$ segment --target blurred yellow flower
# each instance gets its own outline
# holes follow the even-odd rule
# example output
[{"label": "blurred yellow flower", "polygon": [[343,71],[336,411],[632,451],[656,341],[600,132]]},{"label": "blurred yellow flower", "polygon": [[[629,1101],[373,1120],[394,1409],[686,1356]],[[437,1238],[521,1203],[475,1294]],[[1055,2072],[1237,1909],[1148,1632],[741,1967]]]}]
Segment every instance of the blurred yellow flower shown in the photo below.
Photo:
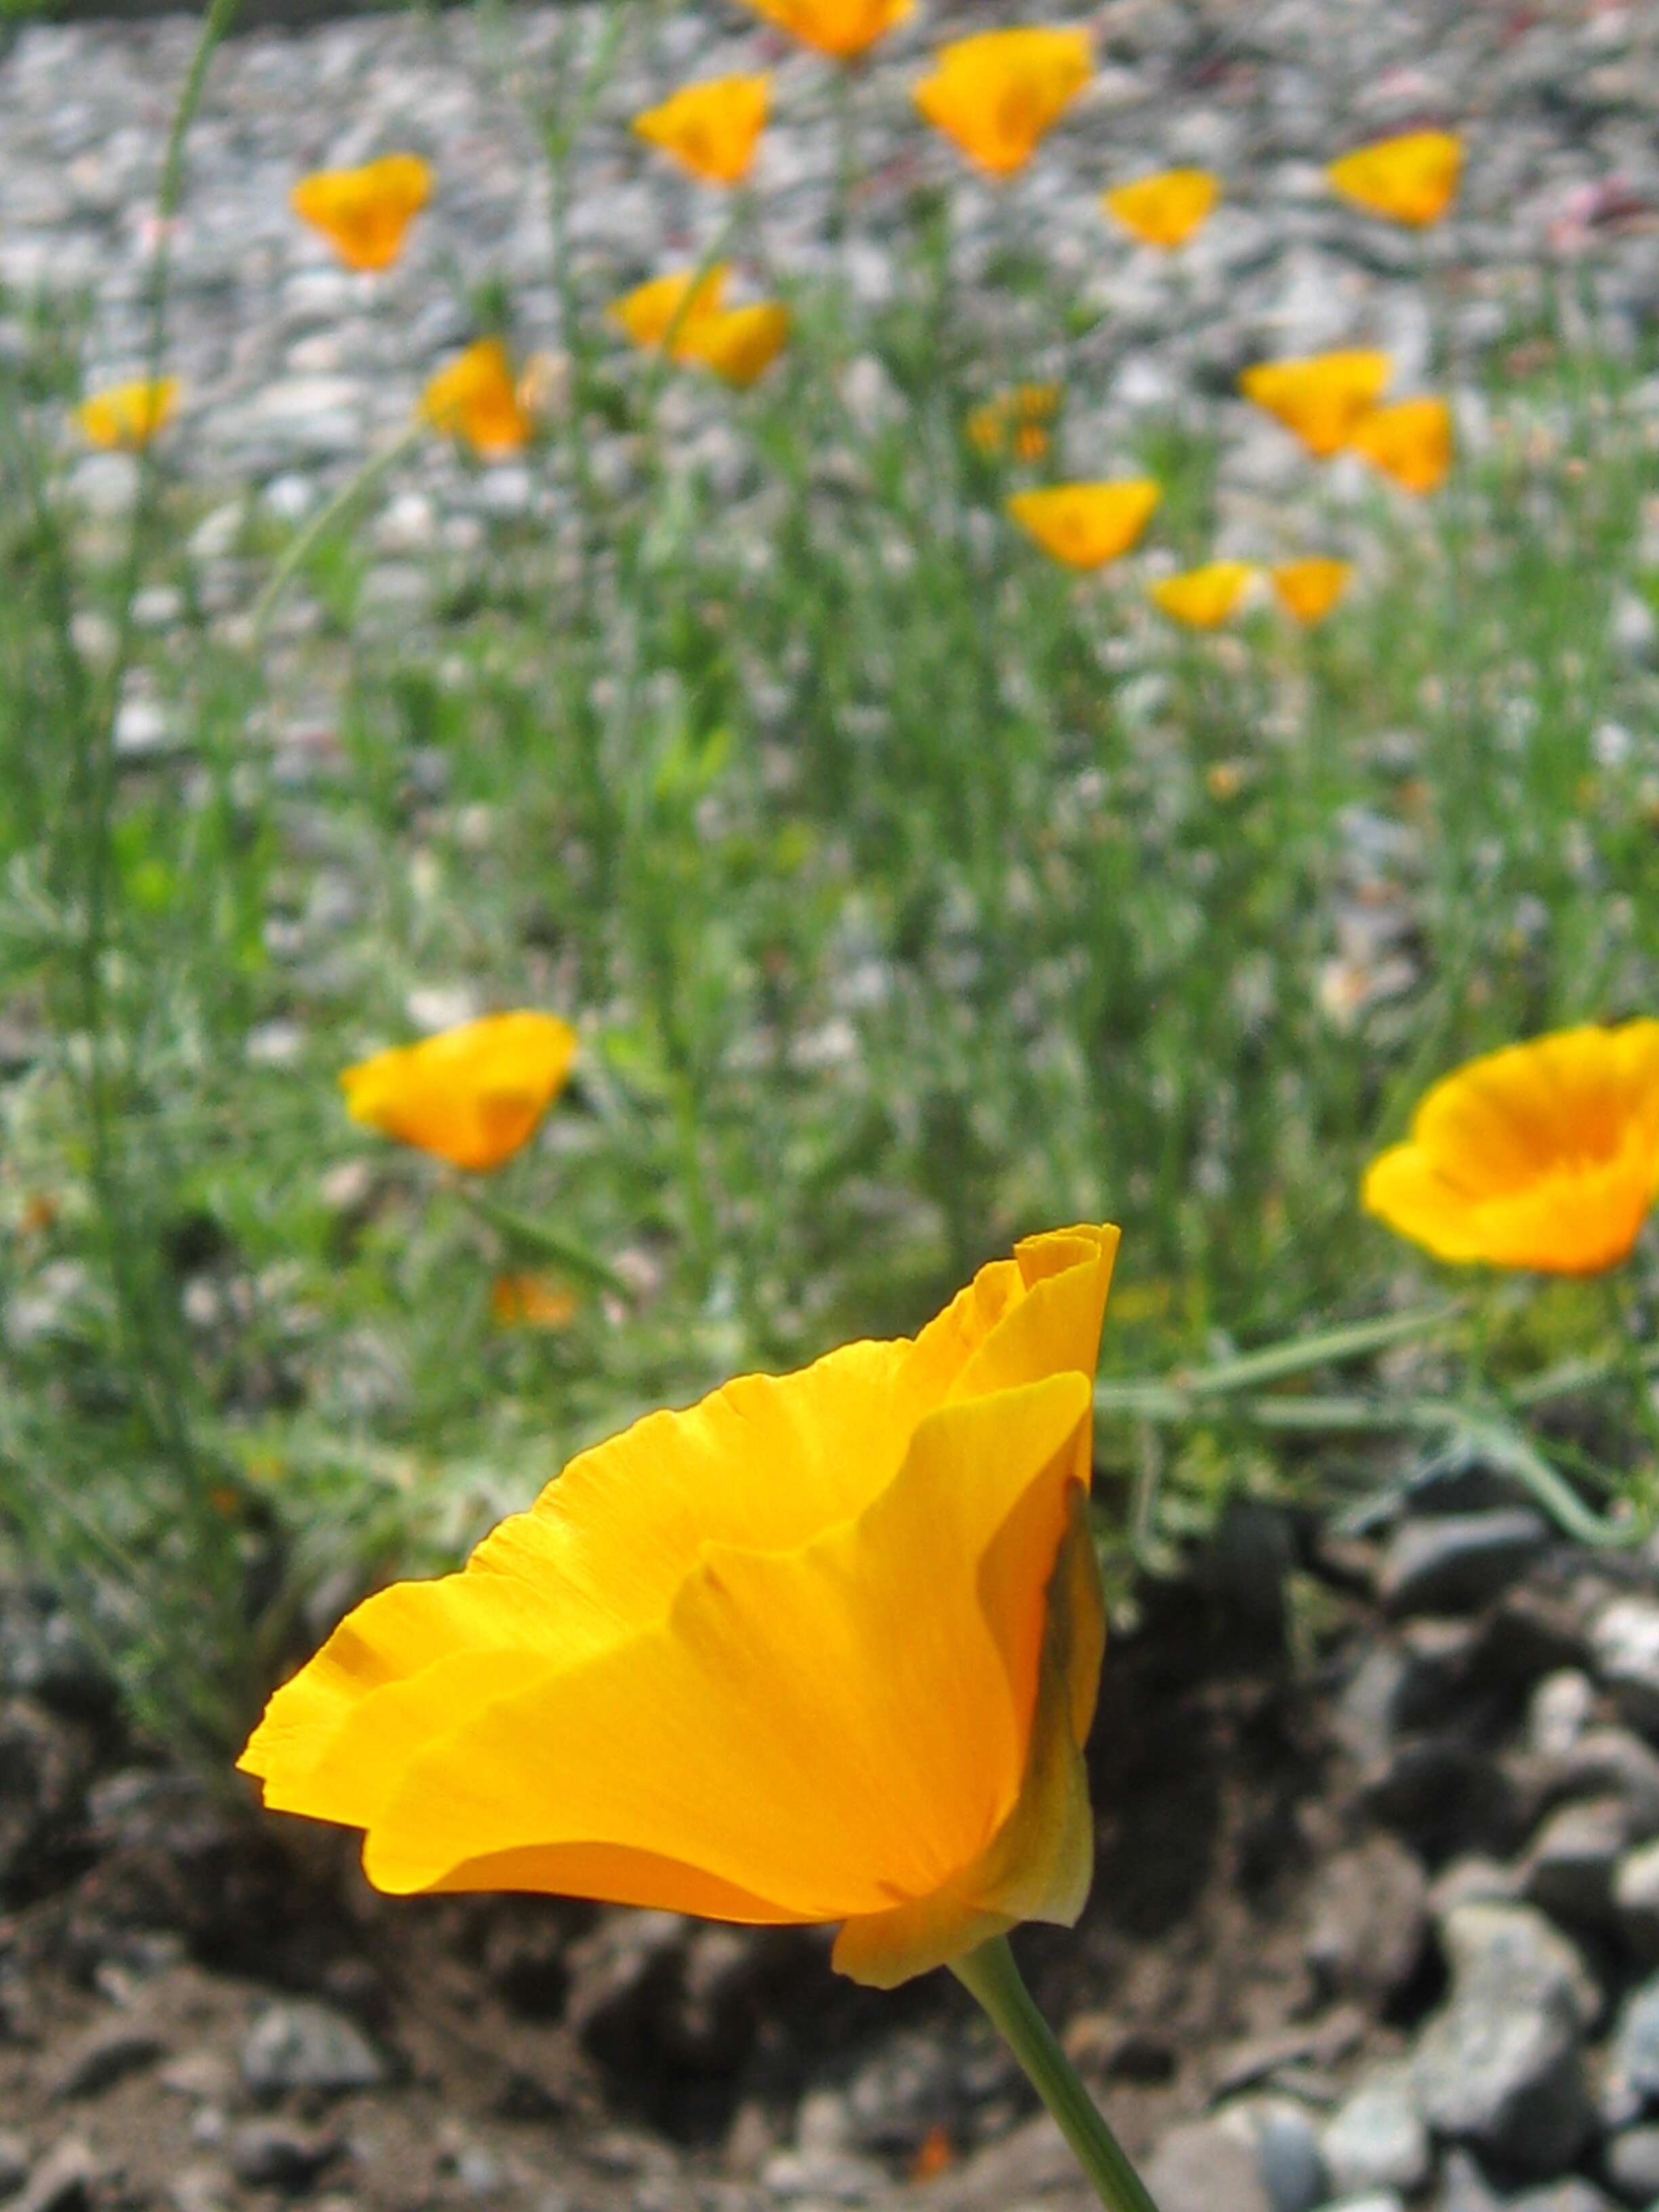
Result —
[{"label": "blurred yellow flower", "polygon": [[720,309],[701,318],[678,356],[709,369],[726,382],[743,389],[753,384],[771,364],[787,340],[792,322],[789,309],[776,302],[763,302],[732,309]]},{"label": "blurred yellow flower", "polygon": [[769,109],[770,79],[766,74],[728,76],[682,88],[664,102],[635,117],[632,126],[636,134],[668,153],[694,176],[712,183],[732,185],[748,177]]},{"label": "blurred yellow flower", "polygon": [[557,1018],[536,1011],[516,1011],[483,1018],[406,1047],[383,1052],[343,1072],[340,1080],[351,1118],[465,1169],[483,1170],[497,1167],[524,1146],[566,1081],[578,1042],[574,1030]]},{"label": "blurred yellow flower", "polygon": [[1329,164],[1326,176],[1337,192],[1374,214],[1412,228],[1428,228],[1442,219],[1455,194],[1462,173],[1463,149],[1458,137],[1440,131],[1399,134],[1362,148]]},{"label": "blurred yellow flower", "polygon": [[748,3],[759,14],[805,44],[832,58],[845,61],[856,58],[910,15],[915,0],[748,0]]},{"label": "blurred yellow flower", "polygon": [[1016,28],[976,33],[945,46],[936,55],[934,70],[915,87],[915,100],[925,118],[951,138],[969,158],[993,176],[1006,177],[1026,165],[1039,143],[1085,84],[1093,64],[1089,34],[1081,28]]},{"label": "blurred yellow flower", "polygon": [[696,343],[699,324],[719,311],[729,274],[728,264],[716,264],[702,271],[677,271],[647,282],[613,302],[608,312],[636,346],[649,351],[661,347],[671,331],[674,331],[673,357],[684,361]]},{"label": "blurred yellow flower", "polygon": [[459,437],[482,458],[501,458],[521,450],[534,432],[535,419],[525,404],[505,344],[497,337],[478,340],[428,383],[422,402],[422,413],[434,427]]},{"label": "blurred yellow flower", "polygon": [[1091,483],[1074,483],[1023,491],[1007,501],[1007,512],[1052,557],[1071,567],[1088,570],[1097,569],[1130,550],[1140,537],[1162,495],[1157,483],[1146,478]]},{"label": "blurred yellow flower", "polygon": [[1085,1226],[1033,1237],[983,1271],[915,1340],[852,1342],[795,1374],[739,1377],[688,1411],[656,1413],[575,1459],[533,1504],[490,1534],[459,1574],[387,1588],[362,1603],[270,1705],[240,1764],[262,1778],[266,1806],[365,1830],[364,1871],[385,1892],[541,1890],[763,1925],[842,1922],[834,1963],[856,1979],[886,1987],[957,1957],[1026,1917],[1074,1922],[1090,1884],[1092,1829],[1081,1748],[1091,1723],[1103,1644],[1103,1613],[1087,1517],[1093,1370],[1118,1233]]},{"label": "blurred yellow flower", "polygon": [[1018,459],[1029,461],[1042,458],[1050,442],[1049,427],[1060,407],[1061,393],[1056,384],[1024,384],[999,393],[970,413],[965,424],[969,440],[987,457],[995,457],[1012,448]]},{"label": "blurred yellow flower", "polygon": [[1149,587],[1149,594],[1163,612],[1185,627],[1206,629],[1218,628],[1231,616],[1257,572],[1252,564],[1224,560],[1154,581]]},{"label": "blurred yellow flower", "polygon": [[1278,565],[1268,572],[1274,590],[1285,609],[1298,621],[1310,626],[1321,622],[1346,592],[1353,574],[1352,563],[1331,558],[1312,557]]},{"label": "blurred yellow flower", "polygon": [[431,197],[432,176],[428,164],[416,155],[398,152],[358,167],[313,173],[297,182],[289,198],[294,212],[327,238],[346,265],[361,271],[380,271],[392,264],[401,252],[409,225]]},{"label": "blurred yellow flower", "polygon": [[1438,489],[1449,474],[1452,456],[1452,428],[1449,404],[1443,398],[1423,396],[1368,412],[1356,425],[1351,439],[1352,448],[1410,493],[1424,495]]},{"label": "blurred yellow flower", "polygon": [[1479,1058],[1433,1086],[1417,1108],[1409,1139],[1381,1154],[1365,1175],[1362,1199],[1367,1210],[1443,1260],[1578,1275],[1601,1273],[1629,1255],[1659,1188],[1659,1021],[1638,1018],[1615,1028],[1588,1026],[1560,1031]]},{"label": "blurred yellow flower", "polygon": [[1148,176],[1108,191],[1102,197],[1102,207],[1143,242],[1167,251],[1176,250],[1206,221],[1220,195],[1219,181],[1209,172],[1195,167],[1180,167]]},{"label": "blurred yellow flower", "polygon": [[491,1315],[497,1324],[505,1327],[521,1326],[555,1333],[568,1327],[574,1316],[579,1303],[574,1291],[532,1273],[504,1273],[496,1277],[491,1290]]},{"label": "blurred yellow flower", "polygon": [[74,410],[76,423],[89,443],[102,449],[142,450],[161,434],[175,415],[182,388],[179,380],[169,377],[155,380],[143,380],[120,385],[91,394]]},{"label": "blurred yellow flower", "polygon": [[1315,457],[1328,458],[1346,446],[1360,417],[1376,407],[1393,374],[1392,358],[1379,350],[1341,350],[1255,366],[1243,373],[1239,386],[1245,397],[1268,411],[1299,437]]}]

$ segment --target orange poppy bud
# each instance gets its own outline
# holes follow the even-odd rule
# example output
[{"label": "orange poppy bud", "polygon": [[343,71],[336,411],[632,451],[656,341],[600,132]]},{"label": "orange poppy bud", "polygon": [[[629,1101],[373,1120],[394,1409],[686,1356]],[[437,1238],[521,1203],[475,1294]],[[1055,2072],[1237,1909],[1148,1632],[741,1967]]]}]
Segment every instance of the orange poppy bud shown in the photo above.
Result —
[{"label": "orange poppy bud", "polygon": [[1444,482],[1451,465],[1453,440],[1449,405],[1443,398],[1424,396],[1373,410],[1361,418],[1351,438],[1352,447],[1402,488],[1419,495],[1432,493]]},{"label": "orange poppy bud", "polygon": [[915,0],[748,0],[755,11],[803,43],[831,58],[846,62],[858,57],[909,15]]},{"label": "orange poppy bud", "polygon": [[1096,569],[1127,553],[1138,542],[1161,496],[1159,487],[1149,479],[1133,479],[1094,483],[1076,483],[1032,489],[1018,494],[1007,502],[1007,512],[1053,558],[1079,569]]},{"label": "orange poppy bud", "polygon": [[1149,594],[1164,614],[1186,627],[1206,629],[1218,628],[1231,616],[1257,572],[1252,565],[1237,562],[1217,562],[1158,580],[1149,586]]},{"label": "orange poppy bud", "polygon": [[1245,397],[1268,411],[1299,437],[1316,458],[1327,458],[1346,447],[1360,417],[1374,409],[1393,375],[1393,362],[1386,353],[1367,350],[1340,350],[1254,366],[1243,373],[1239,386]]},{"label": "orange poppy bud", "polygon": [[1141,241],[1169,252],[1178,248],[1206,222],[1220,195],[1219,182],[1212,173],[1198,167],[1174,168],[1109,190],[1103,196],[1102,205]]},{"label": "orange poppy bud", "polygon": [[1459,185],[1463,158],[1462,142],[1455,135],[1440,131],[1422,131],[1397,135],[1370,144],[1330,163],[1325,173],[1337,192],[1370,212],[1407,227],[1427,228],[1437,222],[1448,210]]},{"label": "orange poppy bud", "polygon": [[504,343],[495,337],[477,341],[428,382],[422,403],[422,412],[434,427],[459,437],[483,459],[502,458],[521,450],[535,430],[534,418],[526,408]]},{"label": "orange poppy bud", "polygon": [[1268,572],[1274,591],[1287,611],[1303,624],[1315,625],[1328,614],[1347,590],[1353,574],[1352,563],[1331,558],[1313,557],[1276,566]]},{"label": "orange poppy bud", "polygon": [[183,386],[178,379],[169,377],[154,380],[142,380],[111,387],[88,396],[75,410],[75,418],[83,435],[94,447],[140,451],[158,436],[174,416]]},{"label": "orange poppy bud", "polygon": [[660,348],[672,331],[674,358],[684,361],[696,343],[699,323],[718,312],[730,271],[726,264],[714,264],[699,276],[694,271],[677,271],[647,282],[613,302],[608,313],[637,347],[648,351]]},{"label": "orange poppy bud", "polygon": [[994,177],[1006,177],[1026,165],[1038,144],[1087,82],[1093,62],[1088,33],[1079,28],[1022,28],[980,33],[945,46],[937,53],[933,72],[915,86],[914,97],[921,114],[953,141],[968,158]]},{"label": "orange poppy bud", "polygon": [[773,362],[787,341],[792,324],[789,311],[779,303],[766,302],[715,312],[701,319],[679,356],[708,368],[727,383],[743,389],[753,384]]},{"label": "orange poppy bud", "polygon": [[521,1149],[565,1083],[576,1048],[576,1034],[565,1022],[538,1011],[516,1011],[483,1018],[438,1034],[412,1046],[385,1051],[344,1071],[339,1078],[352,1119],[469,1170],[493,1170]]},{"label": "orange poppy bud", "polygon": [[635,117],[632,127],[636,134],[669,154],[693,175],[709,182],[730,185],[747,178],[768,113],[770,80],[763,75],[732,75],[681,89],[665,101]]},{"label": "orange poppy bud", "polygon": [[342,260],[354,270],[368,272],[383,270],[395,262],[402,250],[410,224],[430,198],[433,175],[428,163],[414,155],[398,152],[359,167],[312,173],[295,184],[289,200],[295,212],[328,240]]}]

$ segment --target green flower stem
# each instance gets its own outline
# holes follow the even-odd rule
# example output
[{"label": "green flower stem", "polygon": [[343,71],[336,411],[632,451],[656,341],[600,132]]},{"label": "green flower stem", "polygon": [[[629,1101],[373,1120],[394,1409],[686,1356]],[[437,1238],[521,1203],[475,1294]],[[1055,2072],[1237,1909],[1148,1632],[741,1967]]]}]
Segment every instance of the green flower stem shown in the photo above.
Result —
[{"label": "green flower stem", "polygon": [[431,427],[419,414],[407,426],[363,464],[289,541],[252,610],[251,623],[255,643],[262,642],[283,591],[308,556],[346,520],[356,506]]},{"label": "green flower stem", "polygon": [[997,1938],[952,1962],[952,1971],[985,2010],[1051,2113],[1108,2212],[1158,2212],[1156,2204],[1068,2062],[1022,1979],[1006,1938]]},{"label": "green flower stem", "polygon": [[466,1206],[511,1244],[547,1261],[580,1281],[630,1298],[633,1293],[623,1276],[579,1241],[458,1182],[455,1187]]}]

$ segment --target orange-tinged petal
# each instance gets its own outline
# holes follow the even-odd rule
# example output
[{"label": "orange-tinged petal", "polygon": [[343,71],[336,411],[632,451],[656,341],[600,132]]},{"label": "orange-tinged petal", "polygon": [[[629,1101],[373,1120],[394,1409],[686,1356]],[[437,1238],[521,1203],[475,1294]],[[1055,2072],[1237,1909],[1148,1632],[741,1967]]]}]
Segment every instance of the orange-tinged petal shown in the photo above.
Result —
[{"label": "orange-tinged petal", "polygon": [[1278,565],[1268,572],[1273,588],[1284,606],[1297,621],[1310,626],[1321,622],[1334,608],[1349,588],[1353,572],[1352,564],[1340,560],[1316,556]]},{"label": "orange-tinged petal", "polygon": [[[707,1545],[664,1620],[578,1668],[534,1675],[472,1710],[435,1685],[426,1729],[409,1729],[409,1765],[368,1830],[364,1865],[378,1886],[400,1892],[428,1887],[487,1853],[597,1841],[675,1856],[777,1906],[779,1917],[833,1920],[932,1894],[982,1853],[1017,1802],[1026,1765],[1051,1578],[1092,1398],[1089,1378],[1073,1373],[935,1412],[918,1427],[899,1475],[861,1514],[789,1554]],[[981,1588],[983,1564],[1012,1522],[1025,1577],[1006,1571],[995,1589]],[[915,1564],[925,1557],[934,1601],[919,1603]]]},{"label": "orange-tinged petal", "polygon": [[1150,596],[1164,613],[1184,626],[1206,629],[1218,627],[1232,615],[1257,572],[1251,564],[1235,562],[1218,562],[1158,580],[1149,586]]},{"label": "orange-tinged petal", "polygon": [[1418,1108],[1409,1140],[1382,1153],[1367,1172],[1363,1194],[1366,1208],[1443,1258],[1574,1274],[1599,1272],[1628,1255],[1659,1187],[1659,1022],[1641,1019],[1612,1030],[1592,1027],[1559,1032],[1478,1059],[1434,1086]]},{"label": "orange-tinged petal", "polygon": [[702,318],[679,351],[680,357],[705,368],[737,388],[747,388],[759,379],[787,343],[791,326],[789,309],[776,302],[763,302],[715,312]]},{"label": "orange-tinged petal", "polygon": [[1294,431],[1316,458],[1328,458],[1347,445],[1359,420],[1376,407],[1393,374],[1392,358],[1379,351],[1358,349],[1338,351],[1257,365],[1245,371],[1239,380],[1243,394]]},{"label": "orange-tinged petal", "polygon": [[844,61],[853,59],[904,21],[913,10],[915,0],[747,0],[755,11],[809,46],[832,58]]},{"label": "orange-tinged petal", "polygon": [[1111,189],[1103,195],[1102,206],[1128,230],[1144,242],[1166,251],[1176,250],[1206,222],[1220,196],[1220,184],[1212,173],[1200,168],[1183,167],[1166,171]]},{"label": "orange-tinged petal", "polygon": [[914,98],[922,115],[953,141],[965,155],[992,176],[1007,176],[1026,165],[1041,141],[1086,83],[1093,64],[1089,33],[1081,28],[1020,28],[978,33],[939,49],[933,72],[915,87]]},{"label": "orange-tinged petal", "polygon": [[726,185],[738,183],[748,176],[769,110],[770,81],[767,74],[728,76],[682,88],[665,101],[635,117],[632,127],[636,134],[668,153],[692,174],[706,181]]},{"label": "orange-tinged petal", "polygon": [[1406,400],[1368,413],[1360,419],[1351,435],[1352,448],[1407,491],[1422,496],[1440,488],[1450,469],[1453,441],[1449,404],[1442,398],[1425,397]]},{"label": "orange-tinged petal", "polygon": [[1338,192],[1370,212],[1411,228],[1426,228],[1440,221],[1454,198],[1460,181],[1463,156],[1462,143],[1455,135],[1442,131],[1418,131],[1394,136],[1357,150],[1328,165],[1328,179]]},{"label": "orange-tinged petal", "polygon": [[848,1939],[850,1970],[894,1980],[1030,1913],[1072,1917],[1087,1883],[1089,1820],[1077,1748],[1088,1725],[1101,1648],[1080,1502],[1089,1475],[1092,1370],[1117,1233],[1086,1227],[1032,1238],[982,1273],[915,1341],[848,1346],[798,1376],[741,1378],[688,1413],[653,1415],[575,1462],[530,1511],[498,1528],[459,1575],[386,1589],[359,1607],[270,1705],[240,1763],[264,1778],[268,1804],[367,1829],[365,1866],[383,1887],[537,1887],[751,1921],[867,1919]]},{"label": "orange-tinged petal", "polygon": [[434,426],[459,438],[483,459],[500,459],[520,451],[534,433],[535,419],[524,403],[520,382],[502,340],[492,337],[477,342],[428,382],[422,400],[422,413]]},{"label": "orange-tinged petal", "polygon": [[1007,512],[1054,559],[1081,569],[1096,569],[1127,553],[1138,542],[1161,497],[1159,487],[1149,479],[1059,484],[1019,493],[1007,501]]},{"label": "orange-tinged petal", "polygon": [[76,422],[88,442],[102,449],[142,450],[161,434],[175,414],[183,386],[177,378],[165,378],[154,380],[143,380],[111,387],[88,396],[76,410]]},{"label": "orange-tinged petal", "polygon": [[521,1148],[565,1082],[576,1048],[575,1032],[556,1017],[521,1010],[484,1018],[407,1047],[389,1050],[344,1071],[340,1079],[351,1118],[465,1169],[493,1169]]},{"label": "orange-tinged petal", "polygon": [[491,1310],[494,1320],[502,1327],[520,1326],[556,1332],[568,1327],[576,1314],[578,1302],[575,1293],[567,1286],[531,1273],[503,1273],[496,1278],[491,1287]]},{"label": "orange-tinged petal", "polygon": [[289,199],[295,212],[328,240],[349,267],[365,272],[382,271],[399,258],[410,222],[431,198],[432,173],[425,161],[410,153],[393,153],[360,167],[312,173],[295,184]]},{"label": "orange-tinged petal", "polygon": [[686,360],[704,320],[719,312],[730,269],[724,264],[712,265],[699,275],[694,270],[677,271],[645,283],[611,304],[609,313],[637,347],[648,351],[660,347],[672,335],[674,358]]}]

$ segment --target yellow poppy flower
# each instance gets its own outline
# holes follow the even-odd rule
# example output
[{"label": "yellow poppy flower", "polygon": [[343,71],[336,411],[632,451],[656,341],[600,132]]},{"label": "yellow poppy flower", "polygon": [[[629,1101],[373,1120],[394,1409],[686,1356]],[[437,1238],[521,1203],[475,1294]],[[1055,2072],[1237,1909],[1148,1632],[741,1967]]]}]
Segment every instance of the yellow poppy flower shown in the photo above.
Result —
[{"label": "yellow poppy flower", "polygon": [[704,270],[699,279],[696,271],[678,271],[646,282],[611,304],[609,313],[637,347],[648,351],[660,348],[671,330],[675,331],[674,358],[685,360],[696,337],[698,323],[719,312],[729,272],[728,265],[720,263]]},{"label": "yellow poppy flower", "polygon": [[1351,437],[1352,448],[1407,491],[1425,495],[1440,488],[1449,471],[1452,456],[1452,428],[1449,406],[1443,398],[1424,396],[1370,411],[1360,419]]},{"label": "yellow poppy flower", "polygon": [[1042,458],[1049,447],[1049,425],[1058,411],[1061,397],[1060,386],[1053,384],[1024,384],[998,394],[970,413],[966,424],[968,437],[979,451],[992,459],[1012,447],[1018,459],[1029,461]]},{"label": "yellow poppy flower", "polygon": [[154,380],[142,380],[112,387],[88,396],[76,410],[75,419],[88,441],[99,448],[137,451],[148,446],[165,428],[175,413],[183,386],[175,377]]},{"label": "yellow poppy flower", "polygon": [[1026,165],[1038,143],[1085,84],[1092,66],[1089,35],[1081,28],[1019,28],[980,33],[953,42],[939,50],[933,72],[915,87],[915,101],[926,118],[950,137],[965,155],[994,177],[1006,177]]},{"label": "yellow poppy flower", "polygon": [[701,318],[679,356],[706,368],[728,383],[744,389],[751,385],[763,374],[787,342],[792,323],[789,310],[779,303],[766,302],[718,311]]},{"label": "yellow poppy flower", "polygon": [[1155,581],[1149,587],[1150,597],[1168,617],[1187,627],[1205,629],[1218,628],[1231,616],[1257,571],[1252,565],[1237,562],[1217,562]]},{"label": "yellow poppy flower", "polygon": [[1102,206],[1141,241],[1167,251],[1176,250],[1200,228],[1211,214],[1220,195],[1219,182],[1211,173],[1197,167],[1182,167],[1154,174],[1108,191],[1102,198]]},{"label": "yellow poppy flower", "polygon": [[491,1315],[497,1324],[505,1327],[521,1326],[555,1333],[568,1327],[576,1313],[578,1302],[575,1291],[532,1273],[503,1273],[495,1279],[491,1290]]},{"label": "yellow poppy flower", "polygon": [[343,1072],[340,1080],[352,1119],[466,1170],[487,1170],[497,1167],[524,1146],[567,1079],[578,1042],[574,1030],[557,1018],[535,1011],[515,1011],[477,1019],[407,1047],[385,1051]]},{"label": "yellow poppy flower", "polygon": [[428,383],[422,402],[422,414],[436,428],[458,436],[483,458],[501,458],[521,450],[535,430],[534,418],[523,403],[520,385],[503,342],[493,337],[477,342]]},{"label": "yellow poppy flower", "polygon": [[1394,372],[1389,356],[1371,350],[1340,350],[1255,366],[1243,372],[1239,386],[1245,397],[1268,411],[1299,437],[1315,457],[1328,458],[1346,445],[1359,418],[1376,407]]},{"label": "yellow poppy flower", "polygon": [[400,254],[410,224],[431,197],[432,174],[428,163],[414,155],[392,154],[362,167],[310,173],[295,184],[289,199],[294,211],[328,240],[346,265],[361,271],[380,271],[390,266]]},{"label": "yellow poppy flower", "polygon": [[1369,1167],[1362,1192],[1365,1208],[1442,1259],[1575,1275],[1601,1273],[1629,1255],[1659,1188],[1659,1021],[1638,1018],[1615,1028],[1587,1026],[1555,1033],[1479,1058],[1436,1085],[1418,1106],[1409,1139],[1384,1152]]},{"label": "yellow poppy flower", "polygon": [[1092,1379],[1117,1231],[1085,1226],[1033,1237],[981,1273],[915,1340],[852,1342],[796,1374],[739,1377],[688,1411],[656,1413],[575,1459],[527,1511],[498,1527],[457,1575],[392,1586],[362,1603],[270,1705],[240,1763],[263,1779],[266,1805],[362,1829],[368,1878],[389,1893],[507,1889],[553,1892],[759,1924],[842,1923],[834,1961],[854,1978],[886,1987],[961,1955],[1025,1917],[1073,1922],[1090,1883],[1091,1826],[1081,1751],[1094,1706],[1104,1625],[1084,1502],[1090,1479]]},{"label": "yellow poppy flower", "polygon": [[915,0],[747,0],[755,11],[805,44],[833,58],[847,61],[856,58],[906,19],[913,10]]},{"label": "yellow poppy flower", "polygon": [[1364,147],[1328,165],[1326,176],[1336,191],[1369,211],[1406,226],[1426,228],[1443,217],[1457,191],[1463,160],[1462,144],[1457,136],[1438,131],[1400,134]]},{"label": "yellow poppy flower", "polygon": [[632,128],[637,135],[668,153],[693,175],[708,182],[732,185],[747,178],[768,113],[770,81],[767,74],[728,76],[682,88],[665,101],[635,117]]},{"label": "yellow poppy flower", "polygon": [[1299,622],[1310,626],[1324,619],[1346,592],[1353,574],[1352,563],[1331,558],[1312,557],[1275,566],[1269,573],[1273,586],[1284,607]]},{"label": "yellow poppy flower", "polygon": [[1127,552],[1137,543],[1161,496],[1159,486],[1149,479],[1133,479],[1096,483],[1076,483],[1032,489],[1018,494],[1007,501],[1007,513],[1055,560],[1080,569],[1096,569]]}]

